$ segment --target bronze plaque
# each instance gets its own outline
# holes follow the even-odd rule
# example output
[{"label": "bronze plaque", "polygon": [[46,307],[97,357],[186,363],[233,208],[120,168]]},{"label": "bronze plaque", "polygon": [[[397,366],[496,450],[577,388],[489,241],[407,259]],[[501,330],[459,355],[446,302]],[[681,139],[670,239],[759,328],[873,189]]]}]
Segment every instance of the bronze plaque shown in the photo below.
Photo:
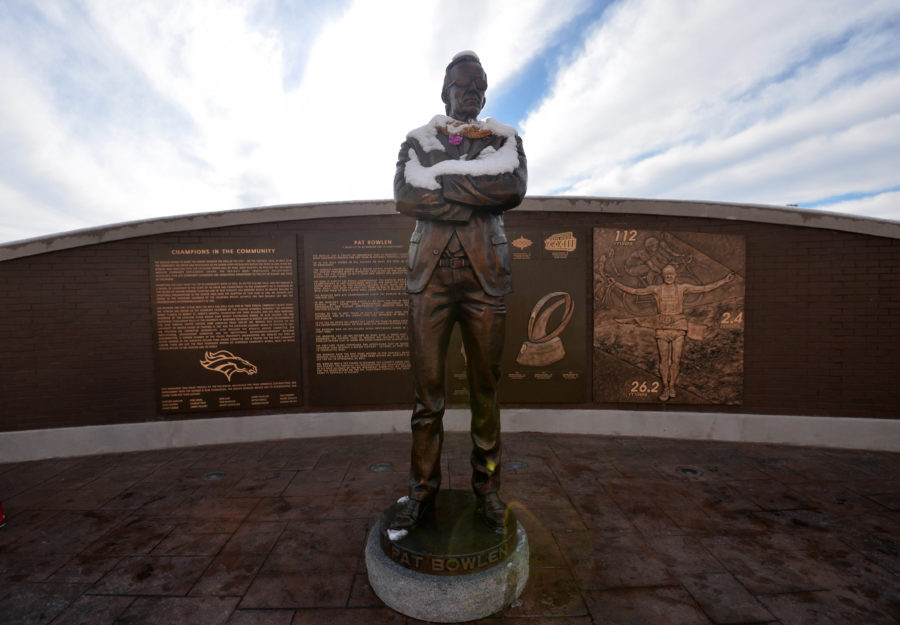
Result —
[{"label": "bronze plaque", "polygon": [[[507,403],[579,403],[587,401],[589,384],[587,377],[586,314],[589,304],[585,287],[588,255],[588,229],[553,228],[506,228],[510,248],[513,282],[513,292],[506,296],[507,320],[500,389],[500,401]],[[455,328],[448,357],[448,400],[456,404],[469,401],[465,370],[465,356],[459,331]]]},{"label": "bronze plaque", "polygon": [[409,229],[390,229],[361,232],[324,232],[307,235],[304,240],[304,250],[306,319],[311,320],[311,339],[307,341],[311,406],[339,406],[408,403],[412,401],[412,385],[407,332],[408,296],[406,290],[406,279]]},{"label": "bronze plaque", "polygon": [[199,245],[157,246],[151,249],[152,307],[155,325],[156,373],[161,412],[184,412],[232,409],[261,409],[300,405],[300,358],[298,336],[296,268],[296,243],[294,238],[284,237],[273,240],[222,240]]},{"label": "bronze plaque", "polygon": [[745,242],[742,236],[629,229],[625,227],[618,229],[594,228],[594,397],[596,402],[618,402],[703,404],[740,404],[742,399],[745,268]]}]

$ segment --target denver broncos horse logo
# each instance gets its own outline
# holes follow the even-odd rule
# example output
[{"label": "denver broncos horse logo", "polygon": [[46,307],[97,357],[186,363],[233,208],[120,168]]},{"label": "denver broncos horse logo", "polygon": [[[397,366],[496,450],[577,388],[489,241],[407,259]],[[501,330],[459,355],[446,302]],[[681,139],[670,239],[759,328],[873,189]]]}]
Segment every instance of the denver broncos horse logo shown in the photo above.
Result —
[{"label": "denver broncos horse logo", "polygon": [[253,375],[257,373],[257,367],[248,361],[242,358],[237,356],[226,350],[222,350],[214,352],[206,352],[204,358],[200,363],[205,369],[222,373],[230,383],[232,374],[239,372]]}]

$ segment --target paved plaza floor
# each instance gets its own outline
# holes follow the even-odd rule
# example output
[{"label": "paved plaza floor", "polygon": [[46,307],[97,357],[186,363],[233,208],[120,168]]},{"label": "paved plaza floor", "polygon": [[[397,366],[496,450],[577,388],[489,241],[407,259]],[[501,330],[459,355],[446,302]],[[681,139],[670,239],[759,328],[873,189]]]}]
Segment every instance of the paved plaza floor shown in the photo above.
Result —
[{"label": "paved plaza floor", "polygon": [[[529,583],[519,602],[480,623],[528,625],[769,623],[787,625],[900,623],[900,454],[767,445],[529,433],[506,435],[502,492],[527,530],[531,548]],[[0,531],[0,622],[4,624],[328,625],[420,623],[385,608],[368,586],[363,551],[367,532],[387,504],[405,493],[410,438],[405,434],[287,440],[0,464],[0,496],[8,521]],[[453,433],[444,442],[444,488],[469,488],[468,436]]]}]

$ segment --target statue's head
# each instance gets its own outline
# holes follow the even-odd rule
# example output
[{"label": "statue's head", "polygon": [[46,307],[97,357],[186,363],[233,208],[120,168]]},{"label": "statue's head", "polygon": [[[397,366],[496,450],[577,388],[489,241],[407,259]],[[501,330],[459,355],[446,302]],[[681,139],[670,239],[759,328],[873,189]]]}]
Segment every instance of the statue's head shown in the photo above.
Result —
[{"label": "statue's head", "polygon": [[474,52],[466,50],[455,55],[446,68],[441,97],[444,102],[447,115],[461,121],[475,120],[486,102],[485,94],[487,87],[487,79],[479,58]]}]

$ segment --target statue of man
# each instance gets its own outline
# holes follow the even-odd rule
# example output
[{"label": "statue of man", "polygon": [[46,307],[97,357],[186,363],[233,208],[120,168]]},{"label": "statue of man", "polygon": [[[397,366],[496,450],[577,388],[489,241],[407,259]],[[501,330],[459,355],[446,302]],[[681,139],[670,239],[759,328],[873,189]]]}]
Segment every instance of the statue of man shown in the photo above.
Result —
[{"label": "statue of man", "polygon": [[489,118],[477,119],[486,101],[487,77],[475,52],[465,51],[454,56],[446,69],[441,96],[448,116],[438,115],[425,125],[409,132],[400,149],[394,182],[394,194],[398,212],[417,218],[410,242],[407,283],[409,295],[409,338],[414,384],[411,463],[408,501],[390,525],[390,530],[410,529],[420,522],[433,506],[441,481],[440,458],[443,439],[442,419],[445,411],[445,360],[453,325],[459,325],[465,349],[471,410],[472,484],[477,500],[477,511],[494,531],[503,532],[507,506],[499,498],[501,453],[500,415],[497,397],[506,312],[504,297],[511,289],[509,245],[504,231],[503,212],[519,205],[526,193],[527,167],[521,140],[514,129]]},{"label": "statue of man", "polygon": [[676,398],[676,388],[685,338],[688,333],[688,323],[684,307],[685,294],[705,293],[716,289],[734,280],[737,275],[732,271],[719,280],[706,284],[696,285],[677,282],[677,270],[670,264],[662,269],[663,284],[635,288],[622,284],[609,275],[608,283],[621,291],[636,296],[651,295],[655,298],[658,314],[650,316],[622,319],[616,319],[617,323],[651,328],[655,330],[659,359],[659,368],[664,391],[658,397],[662,401]]}]

